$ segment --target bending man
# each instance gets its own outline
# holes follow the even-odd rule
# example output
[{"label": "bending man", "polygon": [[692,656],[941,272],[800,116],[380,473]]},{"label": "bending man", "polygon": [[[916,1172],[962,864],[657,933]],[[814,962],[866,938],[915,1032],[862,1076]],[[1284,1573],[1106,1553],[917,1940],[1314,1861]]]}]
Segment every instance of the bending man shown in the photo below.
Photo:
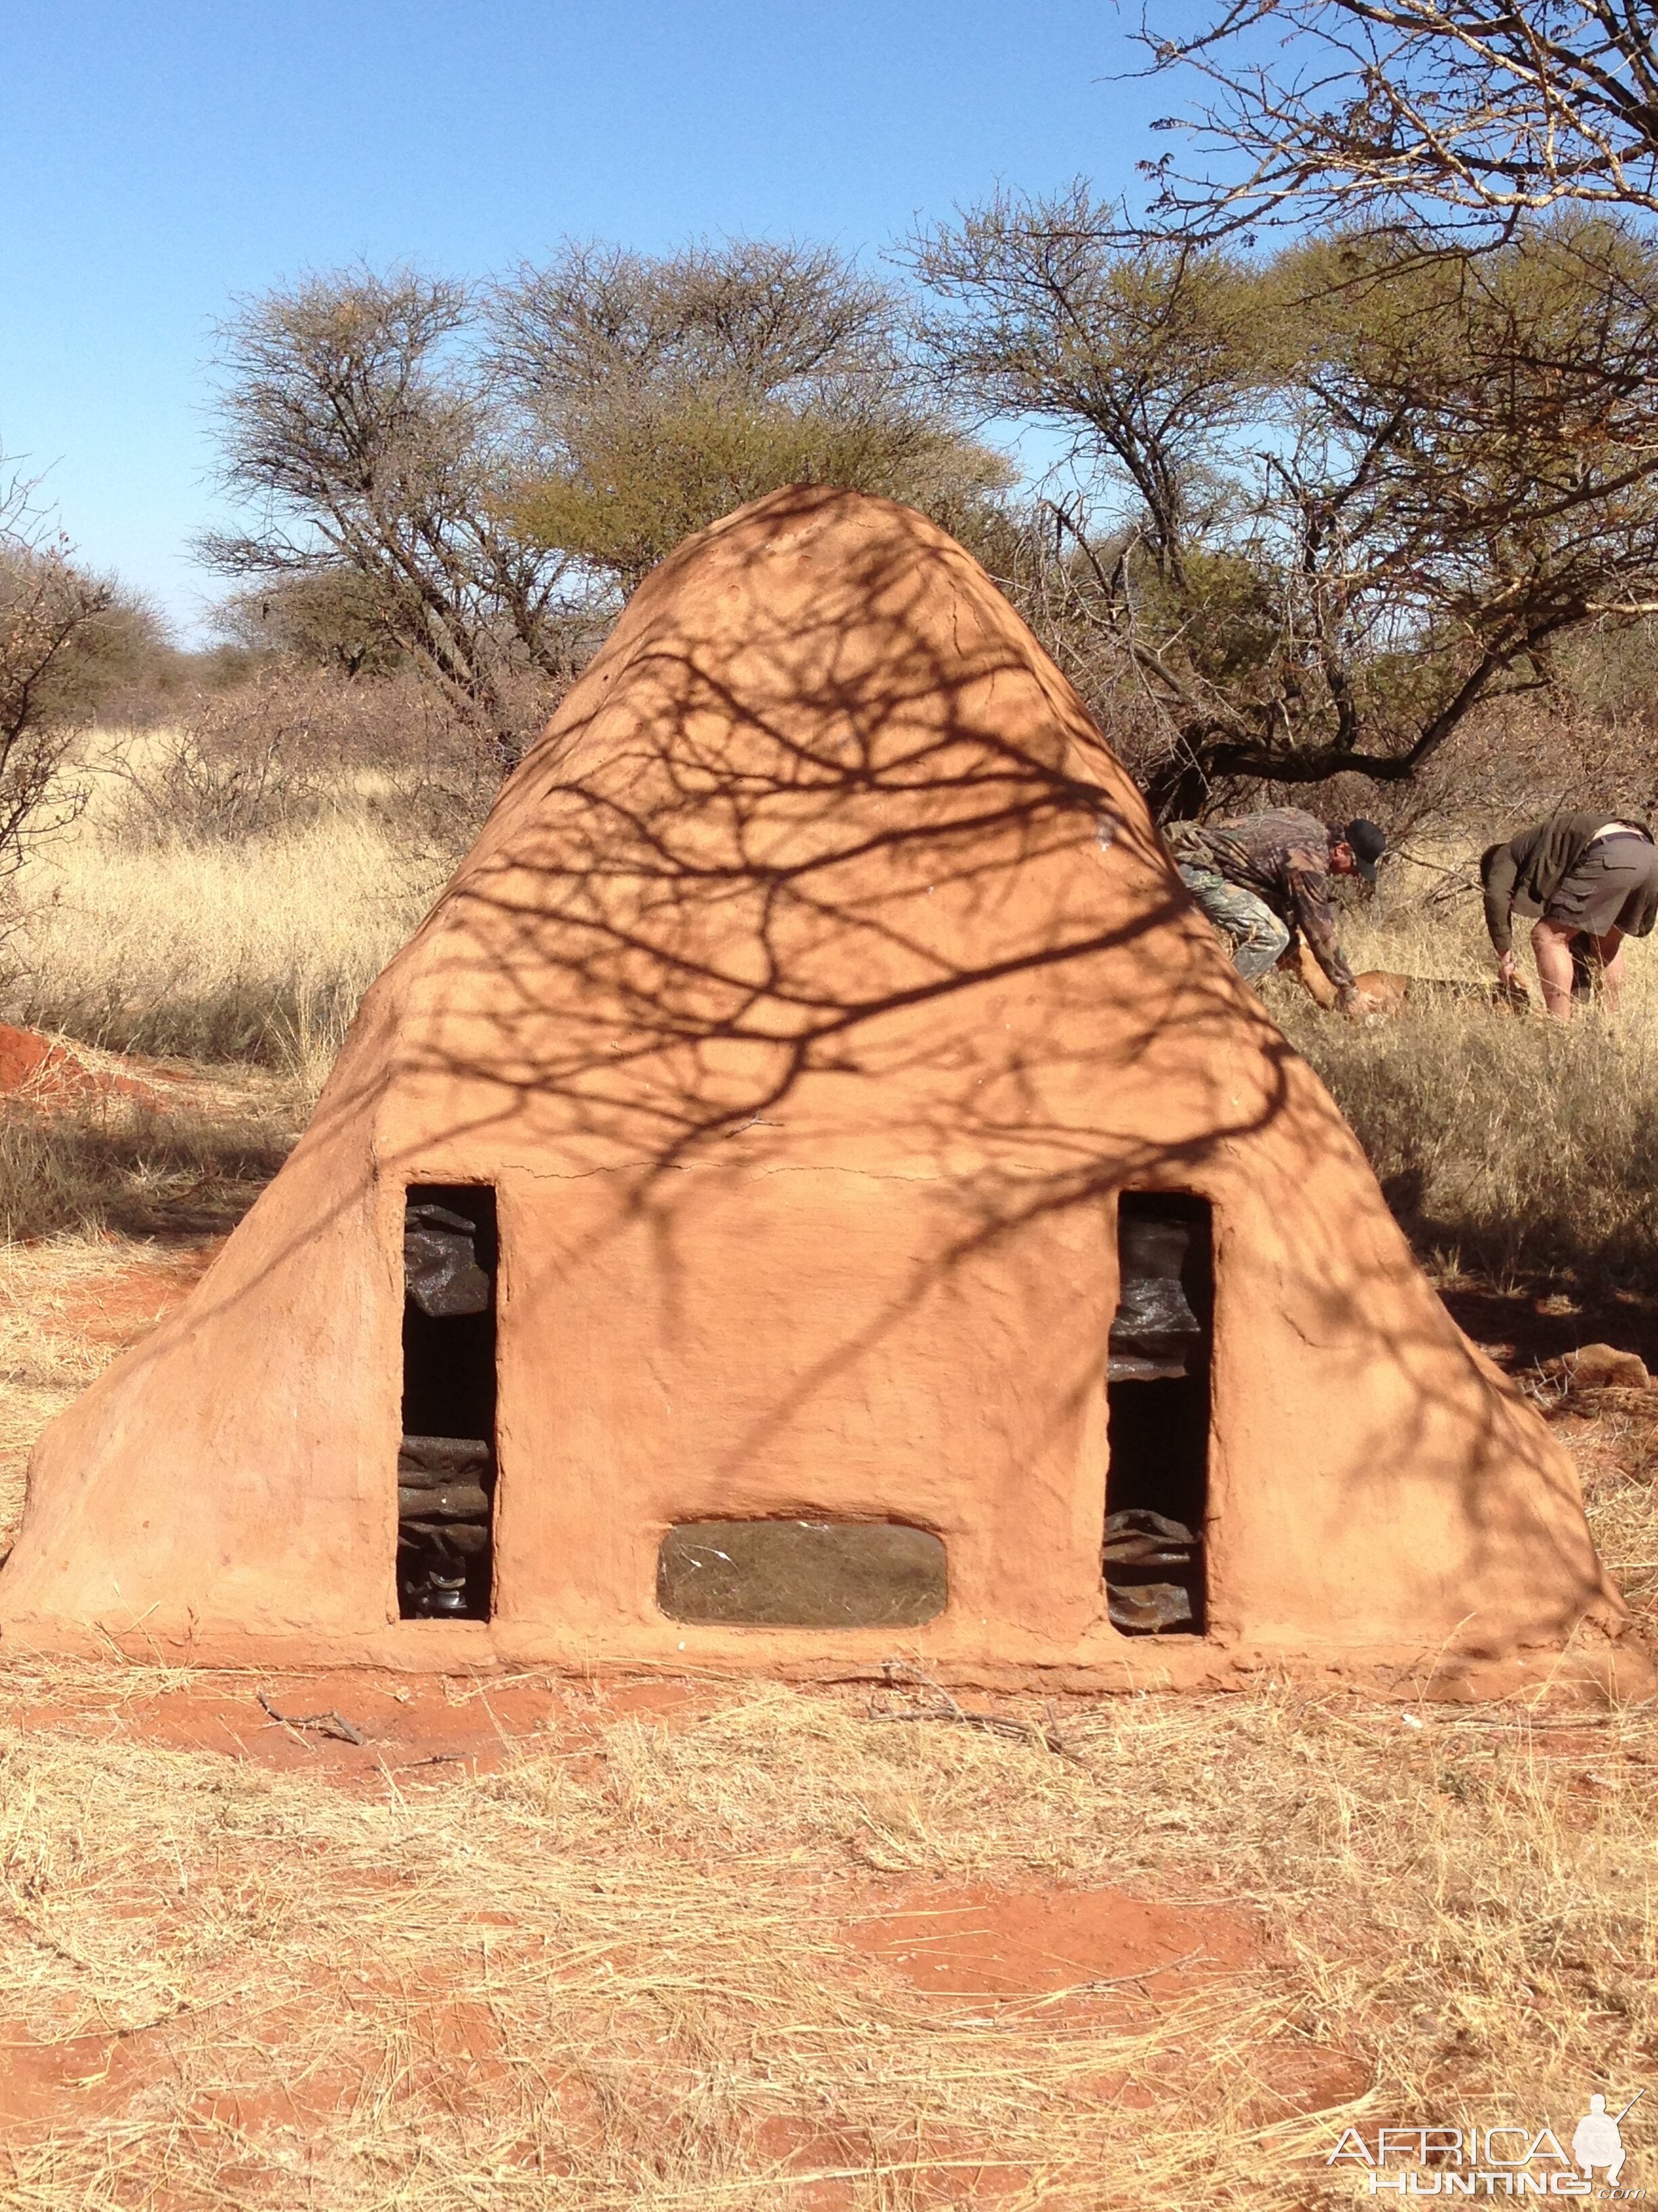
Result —
[{"label": "bending man", "polygon": [[1603,978],[1609,1003],[1616,1008],[1624,973],[1622,946],[1625,937],[1649,935],[1658,916],[1658,852],[1648,826],[1600,811],[1553,816],[1484,853],[1481,864],[1486,924],[1504,983],[1518,981],[1511,938],[1514,916],[1540,915],[1532,933],[1532,947],[1548,1014],[1561,1022],[1570,1018],[1575,950],[1588,955]]},{"label": "bending man", "polygon": [[1228,943],[1237,973],[1252,982],[1273,967],[1300,936],[1335,989],[1337,1006],[1350,1012],[1356,1002],[1352,972],[1337,941],[1329,878],[1357,874],[1374,884],[1387,840],[1377,825],[1363,818],[1329,826],[1303,811],[1273,809],[1211,823],[1175,823],[1164,833],[1180,874],[1196,902]]}]

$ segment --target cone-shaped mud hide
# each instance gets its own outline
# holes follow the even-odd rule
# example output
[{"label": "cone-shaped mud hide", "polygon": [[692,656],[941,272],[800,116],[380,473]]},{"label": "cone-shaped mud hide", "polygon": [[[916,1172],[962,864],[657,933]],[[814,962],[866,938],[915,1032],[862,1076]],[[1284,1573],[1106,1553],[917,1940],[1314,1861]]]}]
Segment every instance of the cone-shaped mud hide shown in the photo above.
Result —
[{"label": "cone-shaped mud hide", "polygon": [[33,1455],[23,1529],[0,1579],[0,1650],[103,1642],[207,1662],[629,1662],[851,1673],[901,1657],[958,1680],[1074,1686],[1222,1681],[1262,1665],[1500,1689],[1560,1669],[1615,1674],[1623,1611],[1592,1550],[1571,1467],[1541,1422],[1460,1334],[1414,1262],[1351,1132],[1185,898],[1131,782],[1065,683],[973,560],[914,513],[854,495],[803,490],[772,495],[689,543],[651,577],[501,800],[436,910],[368,994],[303,1140],[189,1300],[51,1427]]}]

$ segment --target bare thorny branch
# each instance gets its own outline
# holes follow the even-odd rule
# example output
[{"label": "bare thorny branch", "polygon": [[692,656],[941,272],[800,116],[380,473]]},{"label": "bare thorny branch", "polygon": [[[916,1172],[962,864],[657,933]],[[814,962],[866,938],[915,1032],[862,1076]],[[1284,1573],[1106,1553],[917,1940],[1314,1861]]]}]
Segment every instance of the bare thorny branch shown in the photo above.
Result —
[{"label": "bare thorny branch", "polygon": [[1163,734],[1141,768],[1159,811],[1197,811],[1241,783],[1314,784],[1345,772],[1396,784],[1415,776],[1485,703],[1546,684],[1553,642],[1594,619],[1632,617],[1658,598],[1658,400],[1648,369],[1658,344],[1658,250],[1620,225],[1578,215],[1527,228],[1488,255],[1388,230],[1308,239],[1256,261],[1198,239],[1130,230],[1078,185],[1047,201],[997,200],[917,243],[914,265],[938,302],[922,325],[938,375],[986,410],[1063,424],[1075,490],[1042,501],[1005,567],[1012,586],[1087,695],[1138,696]]},{"label": "bare thorny branch", "polygon": [[32,838],[66,822],[79,810],[80,794],[63,776],[73,730],[62,702],[63,678],[70,659],[113,601],[111,586],[82,572],[73,561],[66,540],[36,508],[33,483],[15,473],[0,484],[0,876],[11,875],[21,862]]},{"label": "bare thorny branch", "polygon": [[514,676],[530,673],[556,685],[569,676],[570,630],[562,595],[568,564],[524,543],[500,518],[501,463],[485,396],[446,368],[445,347],[467,327],[473,310],[466,288],[438,281],[358,272],[247,304],[224,331],[225,489],[262,510],[261,527],[205,541],[207,557],[224,572],[240,575],[321,574],[341,566],[367,581],[386,634],[487,737],[508,766],[527,735],[514,695]]},{"label": "bare thorny branch", "polygon": [[1206,88],[1194,105],[1157,126],[1189,134],[1206,164],[1184,173],[1172,154],[1152,164],[1158,220],[1211,237],[1270,222],[1400,221],[1417,227],[1429,209],[1485,243],[1513,237],[1517,224],[1554,208],[1658,213],[1658,27],[1648,6],[1614,0],[1233,0],[1196,33],[1168,33],[1152,14],[1141,30],[1156,70],[1193,72]]}]

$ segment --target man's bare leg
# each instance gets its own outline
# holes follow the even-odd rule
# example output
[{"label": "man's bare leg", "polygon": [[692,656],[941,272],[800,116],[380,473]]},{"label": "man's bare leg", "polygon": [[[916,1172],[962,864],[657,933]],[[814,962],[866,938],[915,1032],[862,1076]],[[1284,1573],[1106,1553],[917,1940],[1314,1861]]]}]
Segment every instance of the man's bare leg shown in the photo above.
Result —
[{"label": "man's bare leg", "polygon": [[1548,1015],[1558,1021],[1569,1022],[1571,1017],[1573,972],[1571,943],[1577,932],[1545,919],[1538,920],[1532,933],[1532,948]]},{"label": "man's bare leg", "polygon": [[1623,932],[1614,928],[1601,938],[1590,939],[1600,969],[1600,978],[1606,1003],[1609,1012],[1619,1012],[1625,969],[1623,954]]}]

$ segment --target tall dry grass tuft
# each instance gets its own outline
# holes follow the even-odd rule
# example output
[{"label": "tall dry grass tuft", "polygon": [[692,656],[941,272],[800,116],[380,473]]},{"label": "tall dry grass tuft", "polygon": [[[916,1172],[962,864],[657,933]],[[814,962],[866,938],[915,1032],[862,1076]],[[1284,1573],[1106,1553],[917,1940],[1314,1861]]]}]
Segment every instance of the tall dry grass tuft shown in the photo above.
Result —
[{"label": "tall dry grass tuft", "polygon": [[[1595,1006],[1564,1027],[1458,1001],[1428,1006],[1404,1019],[1358,1026],[1321,1012],[1286,979],[1270,978],[1266,996],[1291,1039],[1320,1073],[1363,1144],[1395,1212],[1425,1255],[1507,1278],[1564,1273],[1598,1284],[1652,1285],[1658,1265],[1658,942],[1628,946],[1629,981],[1618,1014]],[[1424,977],[1486,983],[1495,973],[1477,896],[1471,891],[1430,903],[1420,892],[1421,877],[1401,866],[1388,873],[1377,898],[1345,916],[1343,936],[1355,969],[1382,968]],[[1540,1006],[1521,928],[1515,944]]]},{"label": "tall dry grass tuft", "polygon": [[9,1244],[51,1236],[112,1232],[137,1238],[210,1234],[231,1227],[281,1165],[291,1142],[291,1103],[280,1092],[219,1098],[209,1110],[200,1104],[158,1108],[114,1096],[38,1110],[15,1100],[0,1115],[0,1241]]},{"label": "tall dry grass tuft", "polygon": [[[364,990],[417,925],[446,878],[453,856],[399,820],[380,776],[365,771],[336,782],[297,822],[231,835],[168,835],[154,823],[151,802],[122,777],[94,772],[92,803],[74,830],[39,852],[19,878],[22,920],[8,948],[14,972],[5,1011],[10,1018],[110,1048],[214,1061],[247,1060],[292,1073],[312,1096],[325,1075]],[[158,744],[153,732],[133,749]]]}]

